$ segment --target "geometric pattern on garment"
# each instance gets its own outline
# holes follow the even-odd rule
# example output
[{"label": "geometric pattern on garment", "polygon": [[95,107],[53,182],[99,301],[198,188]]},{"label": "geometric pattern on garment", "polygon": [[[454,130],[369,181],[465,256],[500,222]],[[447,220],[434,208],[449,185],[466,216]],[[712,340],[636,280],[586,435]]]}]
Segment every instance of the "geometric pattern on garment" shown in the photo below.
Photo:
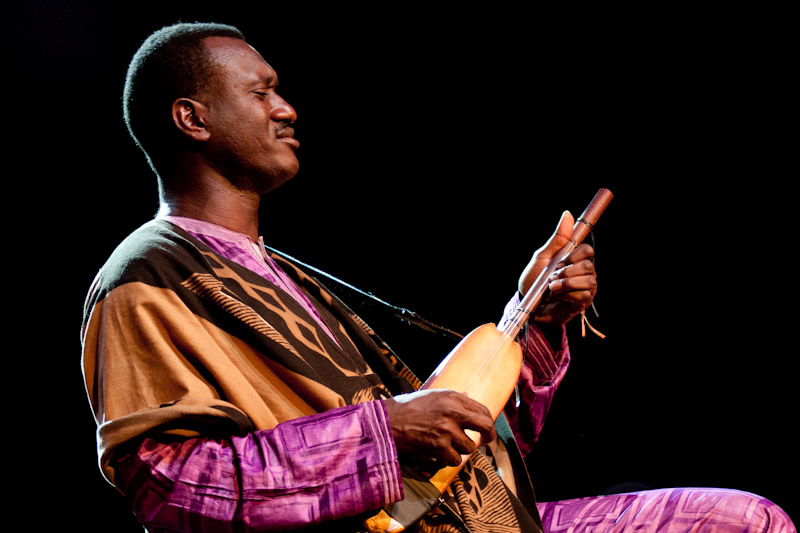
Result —
[{"label": "geometric pattern on garment", "polygon": [[631,493],[581,498],[551,502],[539,502],[538,507],[546,531],[553,533],[592,532],[625,532],[632,531],[648,533],[724,532],[748,533],[752,532],[797,533],[787,515],[775,504],[757,495],[737,490],[706,488],[671,488]]},{"label": "geometric pattern on garment", "polygon": [[[298,340],[308,348],[329,360],[334,366],[346,376],[359,376],[358,372],[341,367],[336,362],[326,350],[316,333],[314,326],[293,313],[285,307],[276,305],[261,297],[258,291],[270,293],[273,297],[273,302],[281,303],[274,289],[258,286],[251,285],[226,266],[214,267],[215,274],[221,278],[226,278],[237,282],[247,293],[251,297],[259,301],[266,307],[280,316]],[[211,274],[194,274],[182,284],[199,296],[214,302],[220,305],[229,312],[236,313],[237,317],[261,333],[266,335],[300,358],[300,355],[283,336],[274,329],[264,318],[247,306],[223,292],[224,285]],[[306,332],[314,336],[313,341],[307,337]]]},{"label": "geometric pattern on garment", "polygon": [[[339,519],[380,507],[398,499],[402,489],[389,427],[379,401],[358,406],[349,406],[289,421],[274,430],[261,431],[229,439],[190,439],[164,444],[155,439],[146,439],[137,452],[121,456],[121,483],[142,520],[155,532],[162,523],[168,531],[210,531],[231,532],[278,530]],[[233,525],[228,522],[239,513],[243,522]]]},{"label": "geometric pattern on garment", "polygon": [[[181,283],[183,287],[205,300],[210,301],[231,316],[275,342],[304,364],[310,370],[314,368],[314,363],[307,360],[286,337],[253,308],[227,293],[224,285],[220,278],[226,278],[235,281],[251,297],[279,316],[292,334],[292,340],[302,343],[304,347],[325,358],[342,376],[352,378],[372,376],[373,372],[368,365],[364,365],[364,372],[341,366],[325,347],[312,324],[297,314],[285,307],[274,288],[250,284],[225,266],[213,267],[215,275],[204,273],[195,273]],[[379,398],[388,398],[392,396],[383,384],[366,384],[346,397],[345,401],[350,404],[366,402]],[[272,298],[263,298],[264,293]]]},{"label": "geometric pattern on garment", "polygon": [[487,459],[480,451],[476,449],[459,473],[458,478],[452,485],[453,492],[463,519],[473,533],[519,533],[520,527],[513,509],[507,505],[507,495],[505,486]]},{"label": "geometric pattern on garment", "polygon": [[[335,300],[329,289],[323,288],[317,280],[310,277],[289,260],[278,253],[271,253],[272,259],[299,284],[319,300],[324,302],[330,307],[342,307],[341,311],[364,333],[368,336],[398,374],[401,379],[411,386],[411,390],[416,390],[420,388],[422,383],[416,376],[377,335],[373,329],[356,313],[339,300]],[[340,323],[340,330],[346,337],[348,334]]]},{"label": "geometric pattern on garment", "polygon": [[[337,364],[323,346],[322,342],[317,335],[315,327],[290,311],[286,307],[279,305],[281,301],[274,289],[269,289],[263,286],[257,286],[247,282],[228,267],[222,265],[212,267],[217,276],[235,281],[247,294],[281,317],[297,339],[304,343],[307,347]],[[189,289],[188,282],[193,284],[192,290],[198,295],[219,303],[225,298],[230,302],[227,306],[232,306],[238,303],[239,313],[246,313],[249,307],[239,302],[223,292],[223,284],[211,274],[193,274],[191,278],[183,283]],[[252,316],[247,317],[259,324],[266,324],[271,331],[277,332],[262,318],[258,314],[250,310]],[[357,373],[336,365],[339,370],[347,376],[357,376]],[[272,303],[261,297],[261,292],[269,292],[273,296]],[[314,338],[313,342],[303,333],[308,331]],[[285,347],[286,340],[281,335],[281,345]],[[213,258],[213,254],[203,254]],[[292,349],[292,353],[298,353]]]},{"label": "geometric pattern on garment", "polygon": [[181,284],[199,296],[213,302],[252,328],[268,337],[286,349],[290,351],[297,357],[302,359],[302,357],[286,339],[260,315],[250,308],[226,294],[222,290],[224,286],[220,281],[208,274],[194,274]]},{"label": "geometric pattern on garment", "polygon": [[[385,485],[384,480],[397,479],[398,473],[385,471],[393,468],[394,451],[390,442],[383,442],[375,436],[389,429],[370,426],[377,419],[359,417],[357,410],[345,408],[294,421],[281,433],[281,441],[272,441],[272,446],[259,449],[237,449],[245,467],[254,472],[261,470],[263,476],[251,478],[255,483],[241,487],[247,514],[259,526],[269,525],[287,526],[293,523],[313,523],[339,516],[358,502],[369,501],[377,494],[383,494],[387,500],[371,502],[380,506],[399,498],[400,486]],[[296,490],[287,506],[263,506],[263,502],[274,498],[274,487],[295,487]],[[361,449],[365,457],[353,458],[355,465],[337,459],[337,454],[344,448],[340,445],[348,440],[350,449]],[[314,486],[318,479],[338,479],[330,485]],[[236,444],[254,443],[237,439]],[[368,404],[378,410],[378,404]],[[339,421],[334,425],[330,423],[334,419]],[[363,442],[371,445],[361,447]],[[368,464],[377,465],[367,469]]]}]

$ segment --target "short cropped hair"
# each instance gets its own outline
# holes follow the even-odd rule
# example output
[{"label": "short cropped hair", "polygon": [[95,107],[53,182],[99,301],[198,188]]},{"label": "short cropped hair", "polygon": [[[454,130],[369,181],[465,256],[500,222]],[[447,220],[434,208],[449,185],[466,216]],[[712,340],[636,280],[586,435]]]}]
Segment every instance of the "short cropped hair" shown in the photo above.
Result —
[{"label": "short cropped hair", "polygon": [[134,55],[129,65],[123,92],[123,117],[128,130],[136,144],[141,148],[153,170],[157,172],[154,160],[175,144],[175,134],[171,119],[171,105],[177,99],[183,97],[195,97],[205,86],[214,74],[214,67],[202,42],[207,37],[230,37],[246,41],[243,33],[235,27],[222,23],[180,23],[165,27],[155,32],[146,39]]}]

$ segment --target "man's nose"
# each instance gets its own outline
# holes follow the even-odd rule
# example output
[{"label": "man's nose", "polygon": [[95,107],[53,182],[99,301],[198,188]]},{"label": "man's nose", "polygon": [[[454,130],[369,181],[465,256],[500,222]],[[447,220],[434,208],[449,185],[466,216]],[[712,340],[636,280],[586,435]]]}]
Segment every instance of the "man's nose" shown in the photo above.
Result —
[{"label": "man's nose", "polygon": [[297,114],[295,110],[288,102],[278,95],[277,94],[273,96],[275,100],[272,107],[271,118],[277,121],[282,121],[290,123],[294,123],[297,118]]}]

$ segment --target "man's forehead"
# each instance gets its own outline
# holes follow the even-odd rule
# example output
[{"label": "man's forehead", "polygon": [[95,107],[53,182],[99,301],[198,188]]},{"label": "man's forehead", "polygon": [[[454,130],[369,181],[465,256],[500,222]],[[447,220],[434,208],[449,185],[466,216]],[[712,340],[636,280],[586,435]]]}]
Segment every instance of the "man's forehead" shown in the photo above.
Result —
[{"label": "man's forehead", "polygon": [[261,81],[268,80],[272,81],[277,77],[274,70],[264,59],[259,52],[250,45],[242,40],[230,37],[215,37],[204,38],[204,43],[213,61],[235,73]]}]

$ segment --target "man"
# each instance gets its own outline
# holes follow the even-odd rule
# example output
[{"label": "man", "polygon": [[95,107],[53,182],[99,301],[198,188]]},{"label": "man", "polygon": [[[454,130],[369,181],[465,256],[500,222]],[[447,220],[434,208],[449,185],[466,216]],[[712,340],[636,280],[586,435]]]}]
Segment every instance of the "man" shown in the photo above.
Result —
[{"label": "man", "polygon": [[[361,531],[381,509],[409,496],[400,471],[407,466],[428,473],[470,457],[449,492],[412,527],[421,531],[535,531],[543,528],[518,453],[530,450],[569,359],[563,325],[590,305],[597,290],[592,248],[582,244],[552,278],[549,295],[519,339],[526,357],[519,384],[521,402],[512,401],[497,426],[484,406],[453,391],[418,391],[419,381],[368,326],[304,268],[277,253],[267,253],[258,231],[260,198],[293,177],[298,169],[294,132],[295,110],[276,93],[277,74],[235,28],[210,24],[181,24],[158,31],[145,42],[131,62],[124,96],[126,123],[158,177],[161,207],[157,218],[138,229],[120,245],[100,271],[89,293],[82,332],[84,373],[88,395],[97,420],[100,465],[105,476],[128,498],[137,517],[151,531],[261,531],[319,527],[340,531]],[[736,514],[734,520],[775,521],[780,514],[756,496],[718,491],[719,507]],[[536,252],[518,283],[521,294],[571,234],[572,216],[566,212],[550,240]],[[634,507],[688,496],[679,490],[604,501]],[[542,505],[548,528],[563,520],[562,507]],[[691,518],[710,519],[710,508],[696,505]],[[480,434],[480,444],[467,437],[467,429]]]}]

